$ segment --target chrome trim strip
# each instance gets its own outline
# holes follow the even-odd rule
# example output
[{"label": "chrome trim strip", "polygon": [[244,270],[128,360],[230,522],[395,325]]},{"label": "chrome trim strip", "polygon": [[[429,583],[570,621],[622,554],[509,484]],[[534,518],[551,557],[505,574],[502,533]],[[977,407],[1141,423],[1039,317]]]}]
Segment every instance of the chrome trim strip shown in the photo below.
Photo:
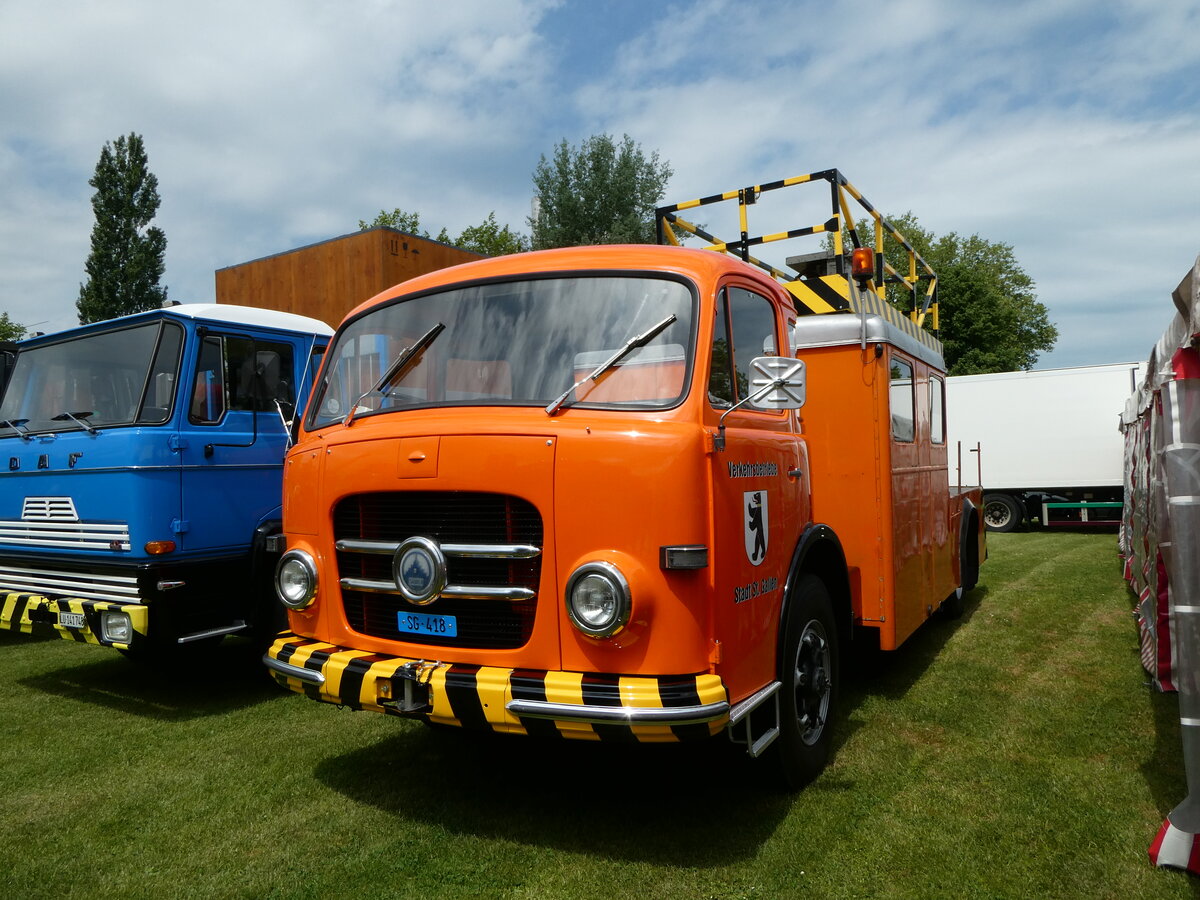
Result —
[{"label": "chrome trim strip", "polygon": [[183,636],[177,638],[177,644],[184,644],[210,637],[230,634],[242,631],[249,627],[244,621],[230,626],[212,629]]},{"label": "chrome trim strip", "polygon": [[55,520],[0,520],[0,531],[9,531],[18,532],[75,534],[81,532],[99,532],[128,535],[128,525],[123,522],[101,523],[91,523],[79,521]]},{"label": "chrome trim strip", "polygon": [[[466,544],[442,543],[438,545],[446,557],[514,559],[528,559],[540,556],[540,550],[537,546],[525,544]],[[335,549],[339,551],[381,555],[391,555],[400,547],[401,541],[376,541],[361,539],[342,539],[335,542]]]},{"label": "chrome trim strip", "polygon": [[263,661],[266,667],[287,676],[316,685],[323,685],[326,679],[323,673],[294,665],[274,659],[268,654],[264,654]]},{"label": "chrome trim strip", "polygon": [[506,710],[515,716],[598,724],[652,725],[683,725],[709,722],[725,716],[729,710],[729,703],[725,701],[695,706],[679,707],[606,707],[568,704],[537,700],[515,699],[506,703]]},{"label": "chrome trim strip", "polygon": [[[521,587],[498,587],[449,585],[441,591],[439,597],[449,599],[467,599],[500,600],[515,602],[534,599],[536,594],[533,590]],[[341,587],[353,590],[402,596],[394,581],[342,577],[339,582]]]}]

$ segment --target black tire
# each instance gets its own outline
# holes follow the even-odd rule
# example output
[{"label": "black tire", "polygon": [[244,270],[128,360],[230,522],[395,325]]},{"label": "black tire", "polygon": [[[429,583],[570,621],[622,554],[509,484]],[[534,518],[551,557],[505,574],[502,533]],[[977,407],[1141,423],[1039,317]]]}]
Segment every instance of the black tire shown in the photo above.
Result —
[{"label": "black tire", "polygon": [[1002,533],[1012,532],[1018,528],[1021,523],[1023,515],[1020,505],[1011,496],[1004,494],[989,494],[984,497],[983,504],[983,520],[988,531]]},{"label": "black tire", "polygon": [[803,575],[797,584],[785,618],[783,652],[780,668],[780,734],[773,746],[783,782],[789,789],[800,789],[817,777],[827,764],[830,754],[832,723],[837,707],[839,679],[839,640],[830,597],[824,582],[812,575]]}]

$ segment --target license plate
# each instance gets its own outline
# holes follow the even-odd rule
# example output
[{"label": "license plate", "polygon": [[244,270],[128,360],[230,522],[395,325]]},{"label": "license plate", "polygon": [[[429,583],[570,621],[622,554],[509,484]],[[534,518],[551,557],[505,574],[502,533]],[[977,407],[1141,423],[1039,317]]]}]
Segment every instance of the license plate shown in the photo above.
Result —
[{"label": "license plate", "polygon": [[423,614],[398,612],[398,630],[403,633],[425,636],[457,637],[457,621],[455,616]]},{"label": "license plate", "polygon": [[83,614],[59,611],[58,616],[58,624],[61,626],[74,629],[82,629],[86,627],[85,618]]}]

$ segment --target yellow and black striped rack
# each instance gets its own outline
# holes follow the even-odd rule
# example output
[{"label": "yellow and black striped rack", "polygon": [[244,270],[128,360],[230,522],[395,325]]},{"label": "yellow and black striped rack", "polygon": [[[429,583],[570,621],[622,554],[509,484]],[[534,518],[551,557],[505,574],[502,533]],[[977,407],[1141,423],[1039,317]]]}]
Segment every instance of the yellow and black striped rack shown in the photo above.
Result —
[{"label": "yellow and black striped rack", "polygon": [[[658,242],[679,246],[678,230],[708,242],[706,249],[732,254],[772,274],[796,299],[801,314],[860,312],[879,315],[940,353],[940,344],[935,335],[939,327],[935,272],[901,233],[867,201],[865,197],[836,168],[738,189],[656,209]],[[747,208],[755,204],[761,194],[787,187],[822,182],[830,184],[831,216],[819,224],[756,236],[749,233]],[[801,275],[779,269],[750,254],[750,248],[769,243],[795,239],[827,233],[834,249],[829,259],[833,272]],[[735,241],[724,241],[679,216],[679,212],[727,201],[736,201],[739,209],[740,237]],[[847,234],[853,247],[871,246],[875,252],[875,273],[860,284],[851,277],[843,233]],[[875,225],[870,245],[864,243],[855,222],[851,200],[866,212]],[[884,259],[885,236],[902,248],[906,263],[904,273]],[[910,309],[903,312],[887,299],[887,285],[903,287],[911,298]]]}]

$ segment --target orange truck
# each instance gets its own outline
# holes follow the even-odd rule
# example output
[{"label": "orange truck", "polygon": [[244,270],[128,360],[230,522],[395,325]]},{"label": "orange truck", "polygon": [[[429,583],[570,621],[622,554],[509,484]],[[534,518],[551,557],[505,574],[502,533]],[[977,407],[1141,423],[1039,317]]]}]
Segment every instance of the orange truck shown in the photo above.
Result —
[{"label": "orange truck", "polygon": [[[667,742],[726,735],[754,756],[774,757],[784,782],[796,788],[815,777],[827,763],[843,654],[852,638],[895,649],[938,609],[959,613],[984,556],[980,490],[951,484],[941,346],[925,326],[936,321],[932,272],[878,214],[874,247],[853,230],[849,202],[866,203],[836,169],[659,210],[664,242],[683,229],[710,239],[706,250],[669,246],[589,246],[488,259],[430,273],[383,292],[352,311],[337,331],[284,473],[284,551],[275,583],[290,622],[263,659],[279,683],[316,700],[452,726],[551,738]],[[792,277],[751,257],[748,247],[784,236],[748,237],[745,208],[766,190],[825,180],[831,185],[835,211],[829,221],[785,236],[828,234],[826,251],[796,259]],[[737,198],[743,225],[740,242],[718,242],[677,215],[685,208]],[[910,255],[907,274],[881,259],[886,233]],[[883,300],[888,282],[916,299],[908,316]]]}]

